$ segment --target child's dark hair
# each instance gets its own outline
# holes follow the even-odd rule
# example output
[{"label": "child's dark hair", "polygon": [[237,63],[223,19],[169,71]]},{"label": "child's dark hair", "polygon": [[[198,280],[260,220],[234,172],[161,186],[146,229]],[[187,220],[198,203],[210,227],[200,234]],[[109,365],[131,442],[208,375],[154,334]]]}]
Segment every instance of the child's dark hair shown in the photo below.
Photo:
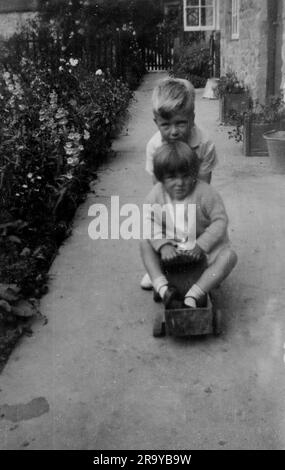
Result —
[{"label": "child's dark hair", "polygon": [[195,151],[190,148],[187,144],[181,141],[169,143],[163,144],[157,151],[154,157],[153,164],[154,177],[162,183],[166,175],[184,174],[189,174],[195,179],[197,179],[199,171],[199,160]]}]

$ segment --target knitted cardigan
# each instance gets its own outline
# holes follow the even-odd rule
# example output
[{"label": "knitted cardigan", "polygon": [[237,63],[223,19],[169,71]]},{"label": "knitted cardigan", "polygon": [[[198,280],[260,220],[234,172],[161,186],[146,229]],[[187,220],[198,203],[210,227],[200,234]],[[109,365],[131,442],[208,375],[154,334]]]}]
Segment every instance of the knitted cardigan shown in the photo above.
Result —
[{"label": "knitted cardigan", "polygon": [[[196,242],[204,252],[208,254],[218,245],[229,242],[227,227],[228,227],[228,218],[224,204],[218,192],[210,185],[202,181],[198,181],[194,189],[184,202],[187,204],[196,204]],[[163,245],[171,243],[176,246],[177,240],[167,237],[167,231],[171,232],[171,227],[167,226],[168,222],[167,218],[161,218],[161,207],[168,203],[169,199],[162,183],[157,183],[150,192],[145,201],[149,208],[145,213],[145,223],[153,223],[154,231],[149,239],[155,251],[159,252]],[[179,203],[179,201],[174,202]]]}]

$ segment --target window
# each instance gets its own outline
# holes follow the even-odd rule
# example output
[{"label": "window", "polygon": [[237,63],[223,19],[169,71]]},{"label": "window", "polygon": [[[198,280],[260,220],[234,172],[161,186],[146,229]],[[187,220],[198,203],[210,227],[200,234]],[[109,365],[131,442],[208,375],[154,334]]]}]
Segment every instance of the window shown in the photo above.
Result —
[{"label": "window", "polygon": [[184,31],[200,31],[213,30],[218,29],[218,24],[219,0],[183,0],[184,4]]},{"label": "window", "polygon": [[232,0],[232,39],[239,39],[239,0]]},{"label": "window", "polygon": [[164,4],[164,14],[166,15],[173,14],[175,13],[176,15],[179,11],[179,6],[180,8],[179,2],[172,1],[169,2]]}]

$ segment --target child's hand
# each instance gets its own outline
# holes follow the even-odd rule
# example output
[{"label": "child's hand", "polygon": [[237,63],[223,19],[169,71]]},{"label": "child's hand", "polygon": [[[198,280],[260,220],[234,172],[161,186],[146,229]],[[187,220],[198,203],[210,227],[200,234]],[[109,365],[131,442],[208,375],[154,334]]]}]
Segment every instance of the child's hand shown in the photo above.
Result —
[{"label": "child's hand", "polygon": [[204,252],[200,247],[200,246],[196,244],[194,248],[188,252],[189,256],[190,256],[191,260],[195,261],[199,261],[204,254]]},{"label": "child's hand", "polygon": [[162,261],[170,261],[174,260],[177,256],[177,254],[176,250],[174,246],[170,244],[166,244],[165,246],[164,244],[160,250],[160,253]]}]

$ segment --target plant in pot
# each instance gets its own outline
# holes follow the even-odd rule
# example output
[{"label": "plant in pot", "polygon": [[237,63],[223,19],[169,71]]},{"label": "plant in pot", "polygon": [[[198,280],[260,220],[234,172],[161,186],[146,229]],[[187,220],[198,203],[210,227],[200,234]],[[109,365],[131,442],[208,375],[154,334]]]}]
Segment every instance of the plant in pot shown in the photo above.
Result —
[{"label": "plant in pot", "polygon": [[219,98],[219,116],[221,123],[226,124],[232,124],[236,121],[233,121],[232,117],[235,113],[239,114],[245,112],[250,106],[250,99],[249,92],[247,88],[242,81],[239,81],[235,73],[230,71],[226,73],[226,75],[220,77],[219,82],[217,88],[217,94]]},{"label": "plant in pot", "polygon": [[228,132],[230,138],[234,138],[236,142],[243,142],[243,154],[246,156],[268,156],[268,149],[263,134],[269,131],[276,130],[285,130],[285,105],[282,94],[276,96],[271,96],[266,104],[262,104],[257,101],[250,103],[248,109],[244,112],[237,113],[237,112],[231,114],[231,118],[234,123],[234,126],[232,130]]}]

